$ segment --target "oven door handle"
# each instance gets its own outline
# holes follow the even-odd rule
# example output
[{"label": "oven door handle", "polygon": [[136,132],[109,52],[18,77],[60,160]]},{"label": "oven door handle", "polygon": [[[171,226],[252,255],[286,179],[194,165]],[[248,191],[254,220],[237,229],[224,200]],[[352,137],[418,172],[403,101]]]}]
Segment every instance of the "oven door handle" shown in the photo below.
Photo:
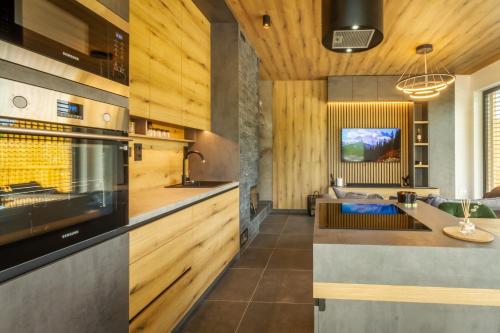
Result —
[{"label": "oven door handle", "polygon": [[72,132],[55,131],[36,129],[24,128],[20,128],[5,126],[0,126],[0,133],[13,134],[27,135],[40,136],[47,136],[60,137],[82,139],[108,140],[111,141],[120,141],[124,142],[131,141],[133,139],[126,136],[122,136],[104,135]]}]

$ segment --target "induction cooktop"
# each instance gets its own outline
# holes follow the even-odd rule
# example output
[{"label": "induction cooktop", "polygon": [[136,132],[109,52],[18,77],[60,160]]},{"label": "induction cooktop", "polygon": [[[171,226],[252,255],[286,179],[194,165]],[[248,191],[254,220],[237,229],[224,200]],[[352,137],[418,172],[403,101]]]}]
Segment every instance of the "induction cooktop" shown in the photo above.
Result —
[{"label": "induction cooktop", "polygon": [[319,229],[342,229],[365,230],[383,230],[406,231],[431,231],[431,229],[393,204],[377,204],[355,203],[320,203],[318,209]]}]

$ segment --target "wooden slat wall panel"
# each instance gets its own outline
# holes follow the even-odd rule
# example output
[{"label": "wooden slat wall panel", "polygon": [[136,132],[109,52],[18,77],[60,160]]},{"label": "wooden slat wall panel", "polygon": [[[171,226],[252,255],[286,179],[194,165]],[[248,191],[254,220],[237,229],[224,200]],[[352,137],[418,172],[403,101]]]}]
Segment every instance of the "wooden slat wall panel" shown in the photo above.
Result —
[{"label": "wooden slat wall panel", "polygon": [[[409,150],[409,119],[413,105],[411,102],[330,102],[328,106],[328,174],[344,178],[344,182],[355,183],[400,184],[402,176],[406,176],[408,172]],[[400,128],[402,140],[401,147],[401,159],[399,163],[376,163],[372,162],[360,163],[346,163],[341,160],[341,128]]]},{"label": "wooden slat wall panel", "polygon": [[326,105],[327,85],[325,80],[317,81],[277,81],[273,83],[273,203],[275,209],[306,209],[306,197],[315,191],[326,192],[328,184],[327,167],[327,125],[326,118],[327,110]]}]

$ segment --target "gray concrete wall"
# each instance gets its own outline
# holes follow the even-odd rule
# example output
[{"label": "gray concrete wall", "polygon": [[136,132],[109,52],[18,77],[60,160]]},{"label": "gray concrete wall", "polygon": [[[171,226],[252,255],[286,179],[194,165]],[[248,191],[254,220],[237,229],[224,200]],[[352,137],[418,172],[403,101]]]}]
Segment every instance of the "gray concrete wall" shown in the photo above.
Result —
[{"label": "gray concrete wall", "polygon": [[347,333],[358,333],[362,332],[381,333],[469,333],[475,332],[488,333],[497,333],[500,326],[500,317],[498,307],[433,304],[401,303],[395,302],[354,301],[343,300],[326,300],[326,311],[320,313],[315,306],[315,332],[322,333],[338,332]]},{"label": "gray concrete wall", "polygon": [[454,198],[455,193],[455,123],[454,86],[452,86],[441,92],[441,95],[429,101],[428,105],[429,119],[429,186],[440,188],[442,197]]},{"label": "gray concrete wall", "polygon": [[48,265],[0,285],[0,332],[18,333],[33,332],[67,333],[90,333],[128,332],[129,236],[125,234]]},{"label": "gray concrete wall", "polygon": [[272,97],[273,81],[261,81],[259,85],[260,106],[259,121],[259,155],[260,159],[259,164],[259,178],[258,189],[261,200],[272,201],[272,180],[273,136],[272,102]]},{"label": "gray concrete wall", "polygon": [[259,61],[253,48],[240,33],[238,23],[212,23],[212,114],[211,131],[195,131],[194,136],[197,142],[189,147],[193,149],[198,149],[205,155],[206,163],[201,163],[197,157],[191,158],[189,167],[191,179],[224,180],[235,180],[240,182],[240,230],[249,229],[251,238],[258,230],[258,225],[250,225],[250,188],[258,184],[259,172]]},{"label": "gray concrete wall", "polygon": [[239,37],[239,26],[234,23],[211,23],[211,57],[212,61],[211,66],[211,131],[195,131],[196,143],[190,148],[200,150],[206,158],[206,164],[201,163],[197,157],[190,158],[190,173],[192,179],[227,180],[238,181],[240,176],[239,119],[239,54],[238,49]]}]

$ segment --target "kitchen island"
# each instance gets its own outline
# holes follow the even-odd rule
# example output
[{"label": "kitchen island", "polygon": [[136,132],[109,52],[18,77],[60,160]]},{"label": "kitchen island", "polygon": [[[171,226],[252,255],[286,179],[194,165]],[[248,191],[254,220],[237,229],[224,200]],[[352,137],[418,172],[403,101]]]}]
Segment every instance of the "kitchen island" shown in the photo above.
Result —
[{"label": "kitchen island", "polygon": [[[318,200],[314,234],[313,257],[313,284],[315,303],[315,332],[498,332],[500,325],[500,243],[496,238],[492,243],[480,244],[465,242],[450,238],[442,233],[442,227],[457,224],[458,219],[420,201],[417,208],[406,208],[391,201],[328,200]],[[487,223],[477,224],[495,234],[498,228],[492,220]],[[367,204],[383,205],[369,212]]]}]

